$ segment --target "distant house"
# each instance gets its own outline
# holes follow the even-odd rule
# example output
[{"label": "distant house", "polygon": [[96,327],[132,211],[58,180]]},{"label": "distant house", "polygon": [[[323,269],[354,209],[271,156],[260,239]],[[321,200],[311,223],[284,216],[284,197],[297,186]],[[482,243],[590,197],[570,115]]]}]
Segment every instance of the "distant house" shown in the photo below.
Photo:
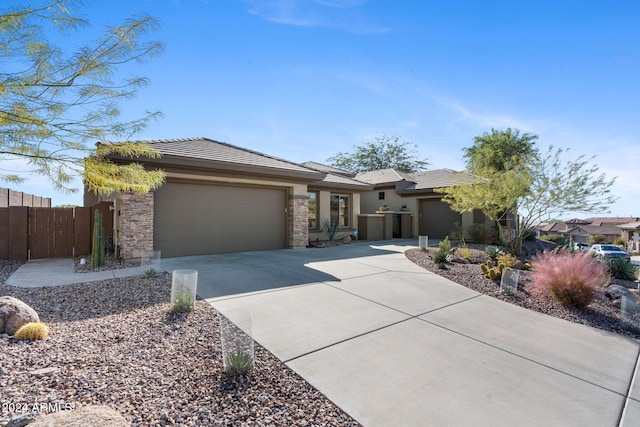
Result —
[{"label": "distant house", "polygon": [[632,223],[640,219],[632,217],[594,217],[583,219],[573,219],[562,222],[552,222],[539,224],[536,228],[539,236],[559,234],[571,239],[575,242],[584,243],[589,243],[590,237],[597,235],[604,235],[607,242],[611,243],[616,239],[621,237],[628,241],[619,225]]},{"label": "distant house", "polygon": [[373,214],[385,208],[395,212],[408,212],[412,214],[412,236],[425,235],[431,238],[442,239],[453,231],[457,224],[466,227],[478,222],[489,226],[493,225],[480,210],[466,213],[460,213],[453,211],[448,203],[442,200],[443,195],[435,191],[436,189],[474,181],[474,177],[468,173],[445,169],[413,173],[409,173],[393,169],[384,169],[375,171],[365,172],[355,175],[355,179],[372,185],[374,189],[362,193],[360,197],[360,209],[362,214]]},{"label": "distant house", "polygon": [[616,226],[621,229],[623,237],[627,243],[627,250],[631,252],[638,253],[640,252],[640,220],[636,219],[635,221],[629,222],[622,224]]}]

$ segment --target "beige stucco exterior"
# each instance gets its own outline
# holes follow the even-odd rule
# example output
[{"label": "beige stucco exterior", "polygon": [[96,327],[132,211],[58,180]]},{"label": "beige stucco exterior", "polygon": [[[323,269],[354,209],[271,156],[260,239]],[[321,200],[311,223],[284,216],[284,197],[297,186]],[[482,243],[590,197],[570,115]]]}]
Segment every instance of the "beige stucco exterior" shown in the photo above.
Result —
[{"label": "beige stucco exterior", "polygon": [[[409,212],[413,214],[412,227],[412,236],[417,238],[419,227],[419,208],[421,200],[432,199],[438,200],[443,197],[438,194],[428,195],[424,194],[414,195],[401,195],[397,194],[394,187],[387,187],[383,188],[378,188],[372,191],[363,192],[360,196],[361,204],[361,213],[366,214],[372,214],[378,212],[385,202],[389,210],[397,212],[404,211]],[[474,216],[472,212],[465,212],[461,214],[461,223],[463,230],[470,226],[474,223]],[[485,218],[483,223],[488,226],[492,226],[492,222]],[[385,192],[384,200],[379,199],[379,192]]]}]

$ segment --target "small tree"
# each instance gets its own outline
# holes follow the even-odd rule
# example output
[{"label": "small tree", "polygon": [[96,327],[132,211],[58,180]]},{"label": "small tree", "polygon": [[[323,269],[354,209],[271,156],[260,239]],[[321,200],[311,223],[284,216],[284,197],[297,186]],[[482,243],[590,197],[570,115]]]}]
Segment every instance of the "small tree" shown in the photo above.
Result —
[{"label": "small tree", "polygon": [[[591,212],[606,212],[616,199],[610,192],[615,179],[608,181],[595,165],[589,165],[590,160],[582,156],[573,161],[563,162],[561,157],[567,150],[551,148],[542,156],[533,145],[537,136],[528,134],[520,135],[518,131],[507,130],[501,133],[493,130],[491,135],[487,134],[476,138],[474,146],[466,150],[467,169],[479,176],[472,185],[461,184],[437,190],[445,195],[444,200],[451,203],[453,211],[464,212],[479,208],[491,219],[498,223],[510,211],[517,219],[513,226],[507,222],[507,231],[515,230],[515,235],[510,235],[508,241],[514,254],[520,254],[522,242],[530,229],[537,222],[572,211]],[[506,240],[501,226],[497,226],[501,240],[504,244]]]},{"label": "small tree", "polygon": [[416,154],[418,146],[405,141],[401,141],[399,137],[388,135],[383,133],[372,140],[364,143],[363,145],[355,146],[355,150],[350,153],[339,153],[327,160],[332,166],[355,173],[391,168],[407,172],[415,172],[425,170],[429,164],[427,160],[419,159]]}]

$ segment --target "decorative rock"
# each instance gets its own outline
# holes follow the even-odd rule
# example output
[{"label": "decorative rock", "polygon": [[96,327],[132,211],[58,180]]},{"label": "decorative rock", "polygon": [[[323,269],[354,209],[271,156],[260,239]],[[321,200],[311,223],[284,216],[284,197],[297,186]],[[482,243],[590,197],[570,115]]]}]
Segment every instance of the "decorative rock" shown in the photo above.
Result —
[{"label": "decorative rock", "polygon": [[59,368],[55,367],[46,367],[48,368],[43,368],[32,371],[31,374],[32,375],[40,377],[49,376],[59,371]]},{"label": "decorative rock", "polygon": [[2,366],[0,366],[0,376],[7,375],[8,373],[8,371]]},{"label": "decorative rock", "polygon": [[29,427],[84,427],[89,426],[112,427],[127,427],[130,425],[124,417],[116,411],[106,406],[84,406],[75,410],[50,413],[40,418]]},{"label": "decorative rock", "polygon": [[617,285],[611,285],[605,289],[605,294],[609,299],[614,300],[619,300],[624,296],[631,299],[635,300],[637,299],[636,295],[627,288],[623,286]]},{"label": "decorative rock", "polygon": [[27,425],[35,421],[36,414],[32,413],[27,413],[23,414],[17,415],[10,419],[6,426],[7,427],[22,427]]},{"label": "decorative rock", "polygon": [[5,333],[13,336],[17,330],[23,325],[30,322],[39,322],[39,317],[35,310],[25,303],[15,298],[8,296],[2,296],[0,299],[0,333]]},{"label": "decorative rock", "polygon": [[345,243],[351,243],[352,241],[352,239],[350,235],[347,235],[343,237],[342,241]]}]

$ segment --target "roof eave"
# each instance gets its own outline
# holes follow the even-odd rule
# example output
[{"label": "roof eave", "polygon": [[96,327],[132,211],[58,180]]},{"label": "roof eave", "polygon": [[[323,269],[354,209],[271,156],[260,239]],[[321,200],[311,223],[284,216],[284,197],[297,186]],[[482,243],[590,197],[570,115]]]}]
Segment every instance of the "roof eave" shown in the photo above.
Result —
[{"label": "roof eave", "polygon": [[110,155],[109,158],[117,162],[136,162],[155,167],[175,167],[196,168],[205,170],[231,172],[259,175],[273,177],[291,178],[313,182],[324,179],[328,173],[313,170],[303,171],[288,170],[270,167],[209,160],[197,159],[168,155],[166,154],[157,159],[145,158],[132,159],[118,155]]}]

